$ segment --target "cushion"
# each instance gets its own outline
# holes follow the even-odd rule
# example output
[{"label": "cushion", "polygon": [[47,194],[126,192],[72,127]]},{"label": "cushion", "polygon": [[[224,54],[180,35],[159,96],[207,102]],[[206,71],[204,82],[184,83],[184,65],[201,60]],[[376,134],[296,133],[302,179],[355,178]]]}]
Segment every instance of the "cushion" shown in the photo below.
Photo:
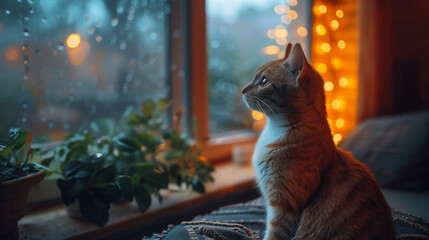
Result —
[{"label": "cushion", "polygon": [[[177,226],[170,225],[168,229],[159,234],[155,234],[150,237],[145,237],[142,239],[165,240],[176,240],[180,239],[197,240],[213,239],[214,240],[257,240],[261,239],[265,230],[265,209],[261,198],[245,203],[226,206],[207,215],[196,217],[193,221],[185,222]],[[422,218],[410,214],[402,211],[393,210],[392,212],[396,231],[396,239],[429,239],[429,223]]]},{"label": "cushion", "polygon": [[351,152],[354,157],[368,166],[382,187],[409,190],[429,190],[429,111],[412,113],[394,116],[375,118],[365,121],[348,134],[339,145],[340,148]]}]

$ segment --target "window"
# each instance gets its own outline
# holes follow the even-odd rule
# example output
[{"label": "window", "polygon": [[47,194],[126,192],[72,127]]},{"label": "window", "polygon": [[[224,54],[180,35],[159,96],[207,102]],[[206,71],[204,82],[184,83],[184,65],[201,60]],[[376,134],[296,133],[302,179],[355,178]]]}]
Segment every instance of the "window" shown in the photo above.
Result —
[{"label": "window", "polygon": [[148,98],[170,97],[169,73],[171,68],[169,56],[169,19],[171,7],[167,0],[151,0],[101,1],[96,0],[66,1],[19,1],[1,1],[0,6],[0,72],[0,84],[5,87],[0,88],[0,120],[1,138],[5,138],[8,127],[19,126],[28,128],[36,135],[45,135],[50,140],[63,140],[66,134],[79,129],[88,127],[90,122],[101,117],[111,117],[118,120],[128,106],[136,106]]},{"label": "window", "polygon": [[307,29],[309,29],[309,18],[311,7],[308,2],[303,1],[253,0],[239,0],[235,1],[223,0],[206,0],[207,22],[207,40],[209,85],[210,131],[211,136],[226,134],[232,134],[238,130],[252,129],[257,132],[263,129],[263,121],[255,122],[241,101],[241,90],[252,78],[256,69],[265,63],[283,57],[285,47],[288,42],[300,42],[309,55],[309,46]]}]

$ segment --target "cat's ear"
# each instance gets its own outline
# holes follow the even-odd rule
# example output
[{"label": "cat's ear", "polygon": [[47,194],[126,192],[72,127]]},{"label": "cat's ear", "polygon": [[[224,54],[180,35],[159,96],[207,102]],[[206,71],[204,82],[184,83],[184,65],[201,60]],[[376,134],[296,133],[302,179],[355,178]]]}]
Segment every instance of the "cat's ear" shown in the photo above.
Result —
[{"label": "cat's ear", "polygon": [[284,59],[287,59],[290,54],[292,48],[292,44],[290,43],[289,43],[288,44],[285,51],[285,55]]},{"label": "cat's ear", "polygon": [[291,66],[292,66],[300,71],[304,68],[303,67],[307,60],[306,59],[302,48],[300,44],[298,43],[296,44],[294,44],[286,60],[289,64]]}]

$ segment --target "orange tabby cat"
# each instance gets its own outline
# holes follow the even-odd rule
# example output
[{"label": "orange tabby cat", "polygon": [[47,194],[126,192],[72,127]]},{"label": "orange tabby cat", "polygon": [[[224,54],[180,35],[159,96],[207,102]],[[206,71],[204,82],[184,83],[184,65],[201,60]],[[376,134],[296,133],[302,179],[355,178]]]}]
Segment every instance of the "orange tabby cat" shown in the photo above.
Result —
[{"label": "orange tabby cat", "polygon": [[366,166],[356,160],[347,152],[343,151],[335,146],[326,117],[325,100],[322,77],[309,65],[299,44],[288,44],[284,59],[269,62],[258,69],[252,81],[243,88],[243,100],[250,109],[262,111],[267,115],[267,123],[257,142],[252,160],[256,173],[259,187],[267,205],[267,221],[264,240],[287,239],[394,239],[395,235],[391,211],[382,194],[378,184]]}]

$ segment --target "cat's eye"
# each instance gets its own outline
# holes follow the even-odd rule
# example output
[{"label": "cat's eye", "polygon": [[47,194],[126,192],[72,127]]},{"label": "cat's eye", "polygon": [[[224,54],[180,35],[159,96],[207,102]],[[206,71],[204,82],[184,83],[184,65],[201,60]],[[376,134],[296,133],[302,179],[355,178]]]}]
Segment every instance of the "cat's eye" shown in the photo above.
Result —
[{"label": "cat's eye", "polygon": [[267,84],[268,83],[268,79],[264,77],[261,81],[260,84],[261,85],[263,86]]}]

